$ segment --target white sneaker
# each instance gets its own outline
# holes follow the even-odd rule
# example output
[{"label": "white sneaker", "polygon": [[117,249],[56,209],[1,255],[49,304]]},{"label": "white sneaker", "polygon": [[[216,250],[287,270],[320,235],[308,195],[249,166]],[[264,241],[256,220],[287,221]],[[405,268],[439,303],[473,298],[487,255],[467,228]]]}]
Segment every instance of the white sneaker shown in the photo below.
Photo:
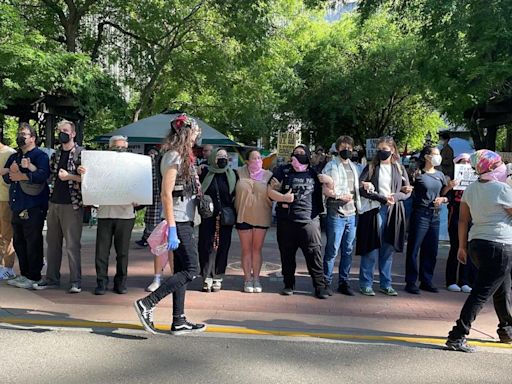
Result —
[{"label": "white sneaker", "polygon": [[82,290],[79,284],[75,283],[73,283],[68,291],[68,293],[74,294],[76,293],[80,293]]},{"label": "white sneaker", "polygon": [[156,280],[156,279],[147,287],[145,288],[146,292],[153,292],[157,290],[160,286],[161,284],[160,280]]},{"label": "white sneaker", "polygon": [[22,276],[19,276],[15,278],[8,281],[7,280],[7,284],[13,286],[17,286],[17,283],[24,280],[26,278]]},{"label": "white sneaker", "polygon": [[243,291],[247,293],[253,293],[254,291],[253,281],[251,280],[247,281],[245,281],[244,284]]},{"label": "white sneaker", "polygon": [[471,293],[472,289],[471,287],[467,285],[463,285],[461,288],[462,292],[467,293]]},{"label": "white sneaker", "polygon": [[16,275],[12,269],[13,268],[6,268],[2,267],[0,270],[0,280],[11,280],[17,277],[16,276]]},{"label": "white sneaker", "polygon": [[461,292],[461,289],[457,284],[453,284],[447,287],[447,289],[448,291],[453,292]]},{"label": "white sneaker", "polygon": [[37,282],[25,277],[23,277],[23,279],[19,281],[18,282],[15,286],[19,288],[28,289],[32,289],[33,285]]},{"label": "white sneaker", "polygon": [[262,291],[262,287],[259,281],[260,280],[254,280],[253,284],[254,292],[255,293],[261,293]]}]

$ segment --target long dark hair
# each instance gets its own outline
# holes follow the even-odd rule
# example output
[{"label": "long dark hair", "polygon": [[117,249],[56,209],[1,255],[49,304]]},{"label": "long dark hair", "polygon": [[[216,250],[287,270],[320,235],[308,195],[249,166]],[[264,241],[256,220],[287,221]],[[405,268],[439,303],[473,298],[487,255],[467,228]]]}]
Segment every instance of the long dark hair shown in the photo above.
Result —
[{"label": "long dark hair", "polygon": [[[377,142],[377,146],[383,143],[387,145],[392,148],[394,153],[392,155],[391,161],[393,164],[398,162],[400,161],[400,157],[397,145],[393,138],[389,136],[385,136],[380,138],[379,138]],[[380,164],[380,160],[378,156],[374,156],[372,160],[372,164],[374,168],[378,165]]]},{"label": "long dark hair", "polygon": [[426,161],[425,156],[433,154],[432,153],[432,152],[436,147],[428,145],[421,150],[418,160],[419,167],[417,168],[421,171],[423,170],[426,164]]},{"label": "long dark hair", "polygon": [[[189,118],[185,115],[180,115],[171,122],[171,126],[162,146],[162,152],[166,152],[171,150],[177,152],[181,160],[181,165],[178,173],[184,177],[184,179],[188,181],[191,177],[191,166],[193,166],[195,159],[193,152],[193,147],[194,143],[192,143],[191,138],[198,126],[194,119]],[[178,120],[180,123],[176,124]]]}]

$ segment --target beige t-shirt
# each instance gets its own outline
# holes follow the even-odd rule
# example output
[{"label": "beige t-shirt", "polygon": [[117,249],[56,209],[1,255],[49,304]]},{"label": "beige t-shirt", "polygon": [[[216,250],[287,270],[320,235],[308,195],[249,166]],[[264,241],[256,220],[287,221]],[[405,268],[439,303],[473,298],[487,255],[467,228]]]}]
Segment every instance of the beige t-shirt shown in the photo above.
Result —
[{"label": "beige t-shirt", "polygon": [[[6,163],[8,159],[12,154],[16,152],[13,148],[9,147],[10,146],[3,145],[1,149],[0,150],[0,167],[3,168]],[[0,201],[3,202],[8,202],[9,200],[9,185],[4,182],[3,177],[0,182]]]},{"label": "beige t-shirt", "polygon": [[237,223],[246,223],[254,226],[265,227],[270,227],[271,221],[272,202],[267,195],[267,186],[268,182],[272,176],[272,172],[266,171],[261,181],[256,181],[250,178],[249,172],[246,165],[238,170],[238,173],[240,178],[236,185],[235,204],[237,215]]}]

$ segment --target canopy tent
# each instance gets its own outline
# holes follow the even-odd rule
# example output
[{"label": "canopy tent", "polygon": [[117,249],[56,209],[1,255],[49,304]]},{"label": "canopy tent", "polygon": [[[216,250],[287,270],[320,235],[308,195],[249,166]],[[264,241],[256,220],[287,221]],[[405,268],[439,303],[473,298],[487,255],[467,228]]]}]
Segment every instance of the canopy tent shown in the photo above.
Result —
[{"label": "canopy tent", "polygon": [[[170,126],[170,122],[181,113],[162,113],[138,121],[127,125],[112,132],[95,137],[95,141],[104,143],[109,141],[111,136],[120,135],[128,137],[130,142],[150,144],[160,144],[169,132]],[[194,117],[201,129],[201,145],[208,144],[231,147],[239,147],[240,145],[213,128],[200,119]]]},{"label": "canopy tent", "polygon": [[472,145],[470,141],[460,138],[456,137],[449,139],[449,144],[452,148],[454,152],[454,158],[462,153],[466,153],[470,154],[474,152],[475,150]]}]

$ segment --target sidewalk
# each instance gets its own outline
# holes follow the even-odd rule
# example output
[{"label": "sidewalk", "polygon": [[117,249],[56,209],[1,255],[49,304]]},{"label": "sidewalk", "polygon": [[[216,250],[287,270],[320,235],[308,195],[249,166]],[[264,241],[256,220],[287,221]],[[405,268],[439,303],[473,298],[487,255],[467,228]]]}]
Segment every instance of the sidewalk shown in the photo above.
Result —
[{"label": "sidewalk", "polygon": [[[186,306],[187,315],[192,321],[206,322],[211,330],[218,332],[249,333],[266,332],[273,334],[314,333],[333,335],[343,335],[347,338],[398,337],[438,337],[441,342],[453,325],[467,295],[463,293],[452,293],[444,289],[444,275],[448,244],[442,241],[436,269],[435,283],[442,290],[437,294],[422,292],[420,296],[407,294],[403,289],[404,285],[405,255],[399,254],[395,257],[393,271],[394,286],[399,293],[399,297],[388,297],[377,292],[375,297],[368,297],[358,294],[354,297],[348,297],[337,293],[325,301],[313,297],[311,281],[307,274],[304,259],[299,250],[297,260],[297,293],[287,298],[278,294],[282,286],[278,248],[275,239],[275,227],[268,232],[263,252],[265,261],[262,276],[263,294],[248,294],[241,292],[240,246],[237,234],[234,230],[228,270],[220,293],[201,293],[201,279],[196,279],[188,288]],[[133,231],[130,252],[128,294],[118,295],[110,291],[104,296],[96,296],[92,293],[95,286],[94,254],[95,248],[95,228],[84,227],[82,253],[83,293],[71,295],[67,293],[68,269],[67,260],[63,260],[62,289],[41,291],[25,290],[9,286],[4,282],[0,284],[0,323],[69,326],[134,328],[139,323],[133,308],[133,301],[145,295],[144,288],[151,282],[153,271],[152,257],[148,249],[140,249],[132,242],[141,238],[141,229]],[[490,302],[480,314],[470,336],[483,341],[497,341],[496,326],[498,321]],[[155,323],[168,328],[171,317],[171,298],[160,303],[155,314]],[[359,257],[355,256],[351,276],[353,288],[358,289]],[[111,253],[110,274],[115,273],[114,252]],[[373,289],[379,289],[377,281]]]}]

